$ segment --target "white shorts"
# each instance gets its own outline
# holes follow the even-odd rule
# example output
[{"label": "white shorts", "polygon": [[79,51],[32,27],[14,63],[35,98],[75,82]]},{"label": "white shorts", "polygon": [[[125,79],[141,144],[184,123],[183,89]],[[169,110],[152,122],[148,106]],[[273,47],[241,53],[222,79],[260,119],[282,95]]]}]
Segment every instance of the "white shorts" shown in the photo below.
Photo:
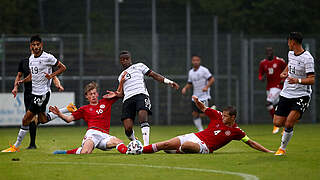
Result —
[{"label": "white shorts", "polygon": [[279,101],[279,97],[281,90],[282,89],[276,88],[270,88],[269,92],[268,90],[267,93],[267,101],[273,103],[271,104],[276,105]]},{"label": "white shorts", "polygon": [[89,129],[86,133],[84,137],[82,143],[82,147],[86,141],[90,139],[91,140],[94,142],[94,147],[103,150],[110,150],[106,148],[107,142],[111,140],[110,139],[114,138],[114,136],[112,136],[106,133],[104,133],[100,131],[92,129]]},{"label": "white shorts", "polygon": [[180,143],[181,145],[187,141],[188,141],[199,144],[200,148],[199,154],[208,154],[209,152],[209,150],[205,143],[198,138],[194,133],[191,133],[187,134],[179,136],[177,137],[180,139]]}]

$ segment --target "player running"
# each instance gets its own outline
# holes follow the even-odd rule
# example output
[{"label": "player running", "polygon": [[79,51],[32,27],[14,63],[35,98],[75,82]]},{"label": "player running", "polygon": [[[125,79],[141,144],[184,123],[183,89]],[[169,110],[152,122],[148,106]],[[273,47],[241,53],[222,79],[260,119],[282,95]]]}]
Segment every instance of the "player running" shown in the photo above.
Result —
[{"label": "player running", "polygon": [[252,140],[239,128],[235,122],[237,112],[235,108],[231,106],[224,108],[222,113],[213,109],[206,107],[196,96],[192,96],[196,106],[210,118],[210,122],[207,128],[201,132],[195,133],[191,133],[179,136],[166,141],[161,142],[149,145],[143,148],[143,153],[152,153],[164,150],[168,153],[195,153],[206,154],[211,153],[216,150],[224,146],[233,140],[240,140],[248,145],[253,148],[263,152],[274,153],[274,152],[264,147],[258,143]]},{"label": "player running", "polygon": [[[283,86],[283,80],[280,76],[280,75],[286,67],[286,63],[285,63],[284,59],[278,57],[274,55],[272,47],[267,47],[266,50],[266,59],[265,59],[260,62],[259,69],[259,79],[260,81],[264,81],[264,79],[267,79],[267,88],[266,86],[267,100],[266,107],[270,114],[273,120],[275,110],[274,107],[278,104],[279,100],[279,95]],[[279,131],[279,127],[274,126],[272,133],[275,134]]]},{"label": "player running", "polygon": [[[58,75],[65,71],[66,67],[52,55],[44,51],[43,50],[43,43],[41,38],[37,35],[31,37],[30,42],[30,49],[33,54],[29,58],[29,62],[30,74],[24,79],[19,81],[18,84],[27,82],[32,81],[32,96],[29,108],[25,114],[22,120],[22,124],[15,144],[9,148],[2,151],[3,152],[14,152],[18,151],[22,141],[29,130],[29,125],[34,117],[34,116],[38,115],[38,123],[46,123],[53,119],[46,112],[46,106],[49,100],[51,91],[50,88],[51,82],[53,77]],[[54,72],[52,72],[52,68],[56,66],[59,68]]]},{"label": "player running", "polygon": [[149,98],[149,94],[144,81],[144,75],[149,76],[158,81],[169,85],[177,90],[179,89],[179,85],[171,80],[164,77],[148,68],[145,64],[141,63],[132,64],[131,56],[128,51],[122,51],[119,56],[121,64],[124,70],[120,75],[118,80],[120,80],[125,71],[127,73],[125,77],[126,81],[123,85],[123,90],[120,94],[124,95],[123,102],[121,119],[123,123],[125,130],[126,135],[131,141],[136,140],[133,129],[134,120],[137,112],[143,138],[144,145],[148,145],[149,143],[150,126],[148,122],[148,115],[151,114],[151,103]]},{"label": "player running", "polygon": [[[203,102],[207,107],[209,104],[209,100],[211,99],[210,92],[210,88],[211,86],[214,82],[214,78],[208,69],[200,64],[201,63],[201,59],[198,55],[193,55],[192,58],[192,62],[193,68],[189,71],[188,76],[188,81],[187,83],[184,87],[181,92],[184,96],[185,95],[188,89],[192,87],[193,87],[193,95],[197,96],[201,102]],[[197,108],[195,104],[192,99],[192,111],[193,121],[198,130],[201,131],[203,130],[202,122],[201,118],[205,118],[205,114]]]},{"label": "player running", "polygon": [[[114,93],[119,95],[118,91],[122,91],[119,88],[116,92],[112,92],[109,94],[115,95],[113,98],[105,98],[111,95],[104,95],[102,100],[98,100],[99,95],[97,91],[98,90],[98,86],[94,81],[85,86],[85,95],[90,104],[81,107],[70,115],[65,115],[60,112],[56,106],[54,107],[50,106],[49,109],[55,114],[66,121],[67,123],[78,120],[82,118],[86,121],[88,126],[87,131],[84,137],[82,142],[81,147],[75,149],[69,150],[59,150],[54,152],[54,154],[90,154],[96,148],[106,151],[116,147],[116,148],[120,153],[125,154],[127,149],[122,140],[114,136],[109,135],[110,124],[111,114],[111,107],[118,99],[115,94],[111,94]],[[121,78],[119,87],[122,88],[124,82],[126,73],[123,73],[122,80]]]},{"label": "player running", "polygon": [[305,50],[302,46],[302,42],[303,38],[301,33],[297,32],[291,32],[288,37],[288,46],[290,51],[288,53],[288,64],[284,71],[280,74],[281,78],[286,78],[283,89],[280,94],[280,98],[278,106],[277,106],[273,122],[275,126],[281,127],[285,126],[285,131],[282,136],[281,145],[275,155],[284,155],[286,152],[286,148],[293,134],[293,128],[296,122],[298,122],[309,105],[311,97],[312,91],[311,85],[313,85],[315,81],[314,60],[310,52]]}]

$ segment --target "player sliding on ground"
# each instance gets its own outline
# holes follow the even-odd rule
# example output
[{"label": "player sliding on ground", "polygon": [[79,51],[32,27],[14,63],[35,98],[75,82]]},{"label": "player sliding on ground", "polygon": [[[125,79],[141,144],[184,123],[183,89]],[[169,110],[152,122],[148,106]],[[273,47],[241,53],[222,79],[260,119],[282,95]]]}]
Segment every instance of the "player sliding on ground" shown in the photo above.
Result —
[{"label": "player sliding on ground", "polygon": [[54,154],[90,154],[96,148],[103,150],[109,150],[116,147],[116,148],[120,153],[125,154],[128,148],[124,145],[123,141],[114,136],[109,135],[111,112],[111,108],[112,104],[118,100],[118,97],[110,98],[105,98],[112,94],[117,93],[122,87],[126,73],[124,73],[120,82],[119,88],[116,92],[112,92],[102,97],[104,99],[98,100],[99,93],[97,92],[98,86],[94,81],[85,86],[85,95],[89,102],[89,104],[81,107],[70,115],[65,115],[60,112],[56,106],[54,107],[50,106],[49,108],[53,113],[57,115],[68,123],[83,118],[87,122],[88,128],[86,133],[83,139],[81,147],[75,149],[69,150],[59,150],[54,152]]},{"label": "player sliding on ground", "polygon": [[236,116],[236,109],[231,106],[224,108],[222,113],[207,107],[201,102],[200,102],[196,96],[191,96],[196,104],[196,106],[210,118],[210,122],[207,128],[200,132],[187,134],[176,137],[169,140],[149,145],[143,148],[143,153],[153,153],[158,151],[163,150],[168,153],[195,153],[206,154],[211,153],[227,144],[233,140],[240,140],[248,145],[253,148],[263,152],[274,153],[274,152],[264,147],[258,143],[252,140],[239,128],[235,122]]}]

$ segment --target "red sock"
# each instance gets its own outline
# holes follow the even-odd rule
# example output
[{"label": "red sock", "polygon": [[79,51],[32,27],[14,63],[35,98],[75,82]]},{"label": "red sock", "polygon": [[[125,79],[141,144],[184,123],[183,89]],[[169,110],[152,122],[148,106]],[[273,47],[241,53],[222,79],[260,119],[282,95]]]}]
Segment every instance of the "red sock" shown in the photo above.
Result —
[{"label": "red sock", "polygon": [[158,151],[155,144],[151,144],[147,146],[144,146],[143,149],[143,153],[153,153]]},{"label": "red sock", "polygon": [[69,154],[76,154],[76,153],[78,149],[78,148],[70,150],[69,151],[68,149],[66,153]]},{"label": "red sock", "polygon": [[275,110],[273,107],[270,111],[269,109],[270,116],[271,114],[272,120],[274,118]]},{"label": "red sock", "polygon": [[122,144],[118,144],[116,147],[117,150],[122,154],[126,154],[127,149],[129,149],[124,145],[126,144],[120,143]]}]

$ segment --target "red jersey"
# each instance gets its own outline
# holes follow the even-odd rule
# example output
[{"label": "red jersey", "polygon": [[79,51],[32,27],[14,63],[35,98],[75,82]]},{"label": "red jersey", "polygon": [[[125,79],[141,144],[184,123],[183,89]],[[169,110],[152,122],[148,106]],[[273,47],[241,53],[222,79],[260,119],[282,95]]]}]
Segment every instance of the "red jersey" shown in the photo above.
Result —
[{"label": "red jersey", "polygon": [[76,111],[71,114],[74,116],[75,120],[84,119],[85,123],[86,121],[89,129],[93,129],[109,134],[110,125],[111,113],[111,107],[113,103],[117,101],[118,98],[108,99],[100,99],[97,105],[86,105],[81,107]]},{"label": "red jersey", "polygon": [[218,111],[214,110],[210,108],[207,108],[205,112],[206,115],[210,118],[210,122],[207,128],[201,132],[195,133],[196,136],[206,144],[209,149],[210,153],[222,147],[230,142],[230,141],[235,140],[240,140],[247,135],[238,127],[236,123],[231,127],[224,124],[222,120],[222,113]]},{"label": "red jersey", "polygon": [[280,79],[280,75],[286,67],[286,63],[285,63],[284,59],[274,56],[274,59],[272,60],[265,59],[260,62],[259,71],[259,80],[262,80],[264,75],[266,75],[267,82],[267,86],[266,89],[268,90],[271,88],[277,88],[282,89],[283,87],[283,83],[281,77]]}]

